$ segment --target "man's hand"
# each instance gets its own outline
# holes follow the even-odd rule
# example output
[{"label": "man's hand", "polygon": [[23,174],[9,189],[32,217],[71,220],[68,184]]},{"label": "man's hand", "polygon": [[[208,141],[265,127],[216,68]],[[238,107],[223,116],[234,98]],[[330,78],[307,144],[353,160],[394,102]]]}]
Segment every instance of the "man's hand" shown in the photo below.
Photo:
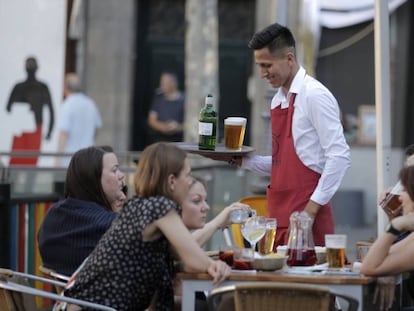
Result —
[{"label": "man's hand", "polygon": [[321,208],[321,205],[311,200],[309,200],[309,201],[305,207],[304,211],[302,212],[306,212],[309,216],[310,218],[314,220],[318,213],[320,208]]},{"label": "man's hand", "polygon": [[224,154],[217,154],[211,153],[207,154],[208,153],[202,155],[213,160],[219,161],[223,161],[233,166],[241,166],[242,162],[242,157],[240,156],[236,156]]}]

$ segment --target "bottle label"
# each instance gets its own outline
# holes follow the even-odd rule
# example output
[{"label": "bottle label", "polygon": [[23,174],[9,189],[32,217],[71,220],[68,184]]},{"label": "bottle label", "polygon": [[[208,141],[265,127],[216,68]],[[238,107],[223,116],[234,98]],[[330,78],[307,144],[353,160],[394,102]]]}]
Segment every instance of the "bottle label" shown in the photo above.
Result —
[{"label": "bottle label", "polygon": [[199,122],[198,134],[201,135],[205,136],[209,136],[213,135],[213,123]]}]

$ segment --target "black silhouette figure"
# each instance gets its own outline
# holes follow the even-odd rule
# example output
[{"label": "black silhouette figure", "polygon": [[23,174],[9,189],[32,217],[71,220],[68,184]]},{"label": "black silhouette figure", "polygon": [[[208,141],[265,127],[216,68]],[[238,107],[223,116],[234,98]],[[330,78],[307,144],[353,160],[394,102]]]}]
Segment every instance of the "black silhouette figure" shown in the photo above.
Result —
[{"label": "black silhouette figure", "polygon": [[[42,114],[44,105],[48,106],[50,119],[48,131],[45,137],[46,139],[50,139],[54,124],[54,114],[52,102],[49,90],[47,85],[37,80],[35,75],[38,68],[37,61],[33,56],[26,59],[25,65],[27,73],[27,78],[26,80],[15,85],[10,95],[6,109],[10,113],[13,104],[18,103],[28,104],[30,106],[30,110],[33,111],[36,125],[36,131],[32,133],[24,133],[20,136],[15,136],[13,140],[12,151],[19,151],[23,150],[40,151],[42,132],[43,117]],[[35,158],[11,158],[10,164],[29,164],[36,165],[37,161],[37,157]]]}]

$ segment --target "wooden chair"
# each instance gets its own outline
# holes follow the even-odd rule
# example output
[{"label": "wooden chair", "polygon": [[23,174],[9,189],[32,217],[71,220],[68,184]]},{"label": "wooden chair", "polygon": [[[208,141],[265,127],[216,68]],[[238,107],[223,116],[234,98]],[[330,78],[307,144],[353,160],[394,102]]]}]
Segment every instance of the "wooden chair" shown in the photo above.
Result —
[{"label": "wooden chair", "polygon": [[[267,216],[268,214],[267,204],[267,200],[265,195],[256,195],[258,196],[253,196],[245,197],[239,200],[239,202],[249,205],[251,208],[255,210],[257,215],[260,216]],[[240,227],[240,224],[232,224],[231,226],[231,230],[234,244],[240,247],[245,247],[243,238]]]},{"label": "wooden chair", "polygon": [[303,310],[311,310],[326,311],[330,310],[330,305],[332,301],[332,296],[336,296],[345,300],[348,305],[348,311],[356,311],[358,308],[358,301],[353,298],[332,291],[327,287],[304,284],[294,283],[260,282],[247,282],[231,286],[219,287],[211,291],[208,299],[209,311],[223,310],[230,311],[245,311],[249,310],[262,311],[280,311]]},{"label": "wooden chair", "polygon": [[65,283],[58,281],[33,275],[0,268],[0,293],[1,311],[22,311],[37,310],[37,309],[34,297],[36,296],[69,303],[98,310],[111,311],[117,311],[110,307],[82,300],[67,297],[46,291],[34,288],[29,284],[28,280],[38,281],[54,285],[64,287]]}]

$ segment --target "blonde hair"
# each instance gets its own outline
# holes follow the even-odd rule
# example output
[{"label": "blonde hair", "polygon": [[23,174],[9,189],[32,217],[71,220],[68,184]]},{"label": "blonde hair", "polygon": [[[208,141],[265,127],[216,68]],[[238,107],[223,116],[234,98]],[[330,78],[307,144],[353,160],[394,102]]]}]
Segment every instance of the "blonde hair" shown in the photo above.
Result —
[{"label": "blonde hair", "polygon": [[177,177],[183,169],[185,160],[187,156],[186,152],[179,148],[174,143],[166,143],[160,142],[151,145],[145,148],[140,157],[135,176],[135,188],[136,194],[145,197],[161,195],[171,198],[171,192],[168,186],[168,178],[171,174]]}]

